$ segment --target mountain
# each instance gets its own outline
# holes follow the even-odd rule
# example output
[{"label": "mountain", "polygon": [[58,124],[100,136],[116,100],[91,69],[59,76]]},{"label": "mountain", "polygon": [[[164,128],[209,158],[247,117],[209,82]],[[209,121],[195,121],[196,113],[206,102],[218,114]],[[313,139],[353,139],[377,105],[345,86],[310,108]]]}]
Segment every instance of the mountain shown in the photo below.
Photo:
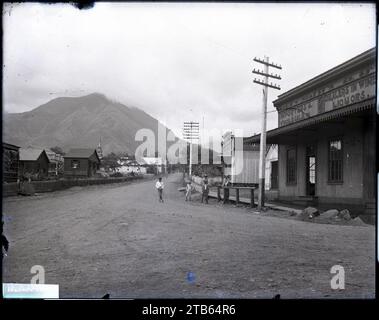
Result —
[{"label": "mountain", "polygon": [[134,154],[136,147],[142,143],[135,140],[135,135],[138,130],[143,128],[150,129],[158,136],[158,121],[140,109],[126,106],[120,103],[111,100],[98,92],[80,97],[62,97],[54,99],[28,112],[3,114],[3,141],[24,147],[31,146],[49,147],[58,146],[67,152],[71,147],[96,148],[101,137],[102,150],[105,155],[111,152],[126,152],[130,154]]}]

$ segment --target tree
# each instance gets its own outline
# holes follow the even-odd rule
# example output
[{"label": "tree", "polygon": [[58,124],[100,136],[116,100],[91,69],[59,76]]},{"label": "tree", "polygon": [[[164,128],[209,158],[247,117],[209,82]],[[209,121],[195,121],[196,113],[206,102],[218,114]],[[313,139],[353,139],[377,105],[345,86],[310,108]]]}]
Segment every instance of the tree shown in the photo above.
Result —
[{"label": "tree", "polygon": [[116,168],[120,166],[118,162],[119,158],[115,153],[112,152],[103,157],[102,162],[103,166],[106,167],[107,167],[113,171],[115,171]]},{"label": "tree", "polygon": [[61,154],[60,155],[64,156],[65,154],[61,148],[57,146],[53,147],[52,147],[49,149],[57,154]]}]

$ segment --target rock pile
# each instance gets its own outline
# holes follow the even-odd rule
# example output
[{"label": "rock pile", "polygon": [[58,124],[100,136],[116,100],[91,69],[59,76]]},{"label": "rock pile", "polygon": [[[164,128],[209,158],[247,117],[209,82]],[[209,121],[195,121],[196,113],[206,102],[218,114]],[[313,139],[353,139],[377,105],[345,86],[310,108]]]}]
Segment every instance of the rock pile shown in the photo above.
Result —
[{"label": "rock pile", "polygon": [[325,223],[334,223],[343,222],[343,224],[354,225],[366,225],[359,217],[353,217],[348,209],[344,209],[340,211],[336,209],[331,209],[320,213],[317,208],[311,207],[307,207],[299,214],[299,218],[304,221],[313,221]]},{"label": "rock pile", "polygon": [[319,210],[313,207],[306,207],[300,214],[302,220],[312,220],[314,217],[319,216]]}]

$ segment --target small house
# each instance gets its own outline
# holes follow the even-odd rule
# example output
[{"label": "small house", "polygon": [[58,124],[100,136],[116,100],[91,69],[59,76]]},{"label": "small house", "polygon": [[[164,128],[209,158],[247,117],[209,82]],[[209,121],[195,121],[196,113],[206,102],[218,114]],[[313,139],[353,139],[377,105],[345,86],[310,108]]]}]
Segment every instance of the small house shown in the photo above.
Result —
[{"label": "small house", "polygon": [[132,173],[137,174],[145,174],[148,172],[147,171],[146,167],[141,166],[136,160],[121,160],[121,159],[117,161],[119,165],[121,166],[117,168],[118,173],[119,172],[128,174]]},{"label": "small house", "polygon": [[19,148],[19,176],[31,177],[33,176],[36,180],[48,176],[49,164],[50,162],[45,150],[31,147],[25,148]]},{"label": "small house", "polygon": [[93,177],[99,169],[100,165],[100,160],[98,155],[96,149],[79,148],[70,149],[68,153],[64,156],[64,175],[67,177],[76,177],[78,178]]}]

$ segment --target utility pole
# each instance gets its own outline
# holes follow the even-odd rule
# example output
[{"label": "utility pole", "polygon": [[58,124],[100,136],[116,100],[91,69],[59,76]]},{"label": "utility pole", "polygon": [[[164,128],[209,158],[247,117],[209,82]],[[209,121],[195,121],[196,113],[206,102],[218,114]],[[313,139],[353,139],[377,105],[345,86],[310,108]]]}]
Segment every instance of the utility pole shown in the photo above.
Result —
[{"label": "utility pole", "polygon": [[189,167],[189,177],[191,177],[192,173],[192,141],[196,139],[199,143],[199,122],[195,122],[191,121],[189,122],[184,122],[183,127],[183,139],[187,141],[189,141],[190,145]]},{"label": "utility pole", "polygon": [[281,79],[280,75],[274,74],[269,74],[269,67],[273,67],[279,69],[283,68],[279,65],[269,62],[269,57],[265,56],[264,60],[257,58],[253,60],[264,65],[264,71],[256,70],[254,69],[252,72],[259,75],[264,77],[264,80],[256,79],[254,77],[254,83],[260,84],[264,87],[263,92],[262,117],[262,125],[260,141],[260,147],[259,170],[259,182],[258,205],[258,210],[260,210],[264,207],[265,173],[265,166],[266,144],[266,129],[267,111],[268,89],[269,87],[275,89],[280,90],[280,86],[268,82],[269,77],[280,80]]}]

